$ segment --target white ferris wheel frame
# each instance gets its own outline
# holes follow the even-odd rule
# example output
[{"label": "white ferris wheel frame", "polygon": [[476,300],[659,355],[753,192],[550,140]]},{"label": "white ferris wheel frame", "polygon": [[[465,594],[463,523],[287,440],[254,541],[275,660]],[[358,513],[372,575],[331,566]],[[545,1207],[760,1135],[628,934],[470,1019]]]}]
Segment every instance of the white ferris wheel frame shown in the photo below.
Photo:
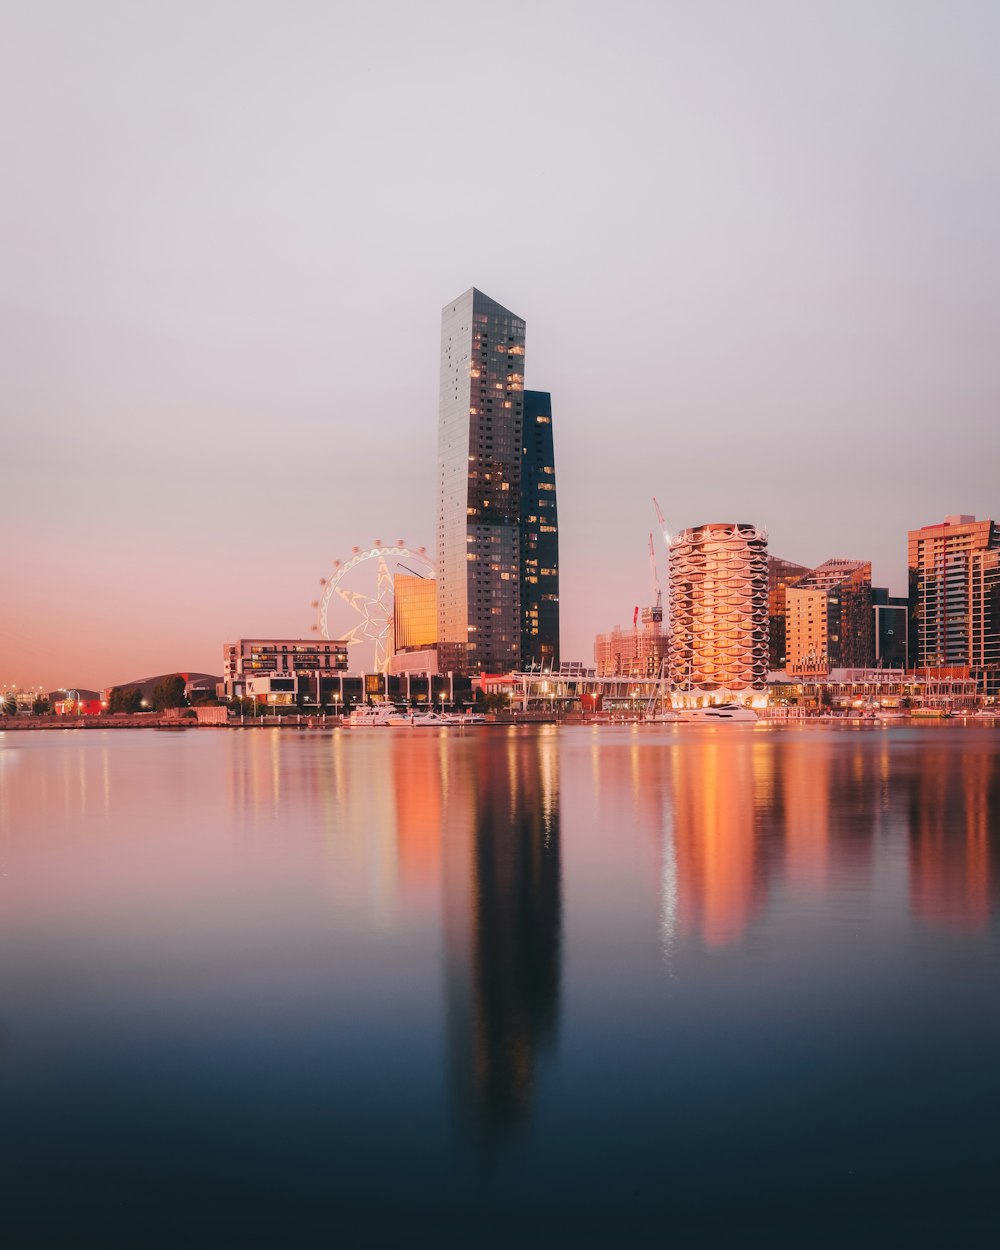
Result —
[{"label": "white ferris wheel frame", "polygon": [[[328,579],[320,579],[324,587],[323,596],[313,604],[318,608],[317,622],[313,627],[323,639],[331,640],[328,617],[329,607],[335,594],[360,616],[361,620],[348,631],[337,636],[349,645],[364,642],[373,642],[375,646],[375,672],[386,673],[393,648],[392,642],[394,594],[393,577],[386,559],[392,558],[397,564],[404,559],[423,564],[429,576],[434,576],[435,564],[424,548],[412,549],[401,540],[394,545],[384,545],[377,540],[370,549],[356,550],[346,562],[334,561],[335,573]],[[343,580],[360,564],[373,559],[378,561],[376,593],[372,596],[342,587]]]}]

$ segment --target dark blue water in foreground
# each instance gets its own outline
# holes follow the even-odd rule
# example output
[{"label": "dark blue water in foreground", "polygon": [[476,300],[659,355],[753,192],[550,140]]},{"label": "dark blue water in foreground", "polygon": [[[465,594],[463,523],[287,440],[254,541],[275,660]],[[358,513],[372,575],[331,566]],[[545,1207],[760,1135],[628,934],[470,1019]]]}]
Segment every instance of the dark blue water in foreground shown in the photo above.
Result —
[{"label": "dark blue water in foreground", "polygon": [[0,733],[0,1244],[10,1247],[187,1247],[913,1245],[992,1244],[996,1231],[1000,1088],[1000,731],[988,727],[772,728],[757,726],[296,733],[258,731]]}]

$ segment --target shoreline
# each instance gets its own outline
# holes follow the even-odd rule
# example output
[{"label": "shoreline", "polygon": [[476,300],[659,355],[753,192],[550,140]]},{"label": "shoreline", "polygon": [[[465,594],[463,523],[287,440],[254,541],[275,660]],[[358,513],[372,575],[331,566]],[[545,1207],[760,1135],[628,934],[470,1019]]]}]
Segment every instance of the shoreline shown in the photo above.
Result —
[{"label": "shoreline", "polygon": [[[195,719],[138,714],[96,717],[32,716],[0,719],[0,731],[23,732],[117,730],[160,730],[164,731],[277,729],[303,731],[338,729],[358,730],[343,716],[317,716],[313,714],[235,718],[224,721],[199,721]],[[939,716],[929,714],[785,716],[762,715],[755,724],[769,728],[811,725],[884,727],[918,725],[966,725],[970,722],[995,727],[1000,721],[999,713],[985,716],[974,713]],[[561,717],[548,713],[528,713],[515,716],[494,716],[479,726],[440,726],[436,728],[470,729],[544,724],[549,725],[616,729],[636,727],[660,728],[692,724],[688,722],[656,722],[629,716],[614,718],[599,714],[571,714]]]}]

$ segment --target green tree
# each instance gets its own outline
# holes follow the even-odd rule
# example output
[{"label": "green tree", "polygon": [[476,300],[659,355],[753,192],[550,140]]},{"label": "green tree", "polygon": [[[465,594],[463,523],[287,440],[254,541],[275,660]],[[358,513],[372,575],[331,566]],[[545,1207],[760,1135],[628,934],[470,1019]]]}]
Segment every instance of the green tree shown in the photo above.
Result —
[{"label": "green tree", "polygon": [[32,706],[32,713],[36,715],[42,715],[49,714],[50,710],[50,705],[47,697],[39,697],[34,702]]},{"label": "green tree", "polygon": [[112,714],[123,713],[134,713],[140,710],[142,702],[141,690],[135,686],[126,688],[117,686],[112,688],[109,694],[107,704],[107,711]]},{"label": "green tree", "polygon": [[179,674],[173,674],[162,679],[154,688],[152,694],[152,704],[156,712],[171,708],[178,708],[186,705],[184,696],[185,684],[184,678]]},{"label": "green tree", "polygon": [[507,695],[501,692],[485,692],[478,689],[475,693],[475,707],[482,712],[501,712],[507,709],[509,703]]},{"label": "green tree", "polygon": [[142,704],[142,693],[139,687],[133,686],[123,692],[121,711],[132,714],[140,711]]}]

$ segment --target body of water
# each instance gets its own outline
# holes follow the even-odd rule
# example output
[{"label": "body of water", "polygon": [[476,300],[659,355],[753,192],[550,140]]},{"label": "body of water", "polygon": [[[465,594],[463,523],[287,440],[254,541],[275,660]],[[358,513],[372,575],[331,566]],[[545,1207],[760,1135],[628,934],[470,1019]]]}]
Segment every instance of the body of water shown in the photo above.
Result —
[{"label": "body of water", "polygon": [[970,1245],[994,1239],[1000,1101],[1000,731],[985,726],[775,727],[763,726],[328,731],[115,731],[0,733],[0,1239],[9,1247],[259,1247],[695,1245]]}]

